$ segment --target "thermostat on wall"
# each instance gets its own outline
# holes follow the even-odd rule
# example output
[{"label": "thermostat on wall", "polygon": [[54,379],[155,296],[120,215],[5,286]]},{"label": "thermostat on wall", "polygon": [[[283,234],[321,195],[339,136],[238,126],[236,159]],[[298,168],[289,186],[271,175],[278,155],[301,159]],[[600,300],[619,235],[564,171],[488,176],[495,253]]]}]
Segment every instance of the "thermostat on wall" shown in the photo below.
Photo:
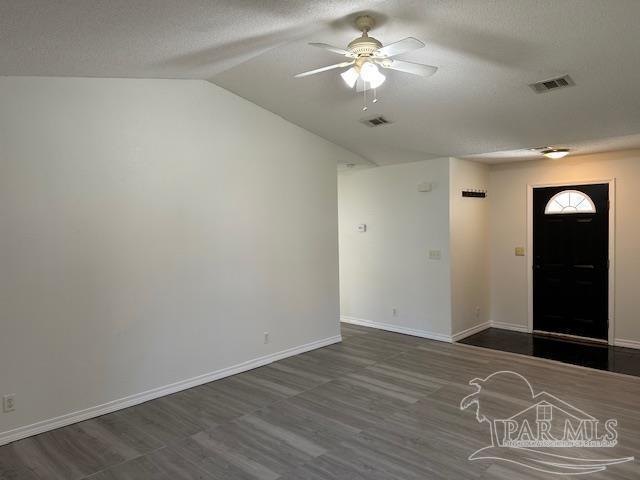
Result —
[{"label": "thermostat on wall", "polygon": [[367,225],[365,224],[359,224],[357,227],[357,231],[361,233],[365,233],[367,230]]}]

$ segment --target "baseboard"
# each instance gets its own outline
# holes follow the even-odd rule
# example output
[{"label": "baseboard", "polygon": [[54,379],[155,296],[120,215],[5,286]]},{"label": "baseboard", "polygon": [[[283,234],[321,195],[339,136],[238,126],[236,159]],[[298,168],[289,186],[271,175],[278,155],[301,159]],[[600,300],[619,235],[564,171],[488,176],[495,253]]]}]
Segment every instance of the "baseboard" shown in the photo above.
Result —
[{"label": "baseboard", "polygon": [[456,342],[475,334],[479,332],[487,329],[491,327],[491,322],[485,322],[452,335],[452,342]]},{"label": "baseboard", "polygon": [[497,322],[491,321],[490,324],[491,328],[495,328],[499,329],[508,330],[527,333],[531,333],[527,326],[513,324],[501,322]]},{"label": "baseboard", "polygon": [[331,337],[257,358],[229,367],[188,379],[129,396],[103,404],[42,421],[0,433],[0,445],[4,445],[21,439],[66,426],[82,421],[136,405],[171,394],[266,365],[283,359],[343,341],[341,335]]},{"label": "baseboard", "polygon": [[616,346],[629,348],[640,349],[640,341],[631,340],[619,339],[615,339],[614,341],[614,345]]},{"label": "baseboard", "polygon": [[452,342],[451,336],[448,335],[421,330],[368,320],[347,316],[340,316],[341,322],[363,326],[398,333],[434,340],[442,341],[450,343]]}]

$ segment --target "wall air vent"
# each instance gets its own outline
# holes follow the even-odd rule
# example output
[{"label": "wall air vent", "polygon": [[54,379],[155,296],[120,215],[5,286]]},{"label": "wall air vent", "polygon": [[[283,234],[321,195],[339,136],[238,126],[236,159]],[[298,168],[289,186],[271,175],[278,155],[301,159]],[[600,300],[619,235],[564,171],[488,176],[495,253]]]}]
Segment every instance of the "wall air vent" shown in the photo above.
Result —
[{"label": "wall air vent", "polygon": [[361,124],[362,123],[370,127],[376,127],[393,123],[387,119],[383,116],[377,116],[375,117],[361,120]]},{"label": "wall air vent", "polygon": [[567,87],[574,86],[575,84],[574,80],[568,75],[548,80],[537,82],[529,85],[536,93],[542,93]]}]

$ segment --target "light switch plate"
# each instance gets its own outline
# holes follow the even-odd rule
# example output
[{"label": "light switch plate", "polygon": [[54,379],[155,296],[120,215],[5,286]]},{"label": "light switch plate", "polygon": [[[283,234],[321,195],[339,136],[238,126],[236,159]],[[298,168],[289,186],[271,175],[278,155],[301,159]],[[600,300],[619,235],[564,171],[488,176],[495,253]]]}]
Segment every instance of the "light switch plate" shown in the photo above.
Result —
[{"label": "light switch plate", "polygon": [[515,250],[515,255],[518,256],[525,256],[525,248],[523,247],[516,247]]},{"label": "light switch plate", "polygon": [[357,231],[361,233],[365,233],[367,230],[367,225],[365,224],[361,224],[357,226]]},{"label": "light switch plate", "polygon": [[439,250],[429,250],[429,259],[432,260],[441,260],[441,251]]}]

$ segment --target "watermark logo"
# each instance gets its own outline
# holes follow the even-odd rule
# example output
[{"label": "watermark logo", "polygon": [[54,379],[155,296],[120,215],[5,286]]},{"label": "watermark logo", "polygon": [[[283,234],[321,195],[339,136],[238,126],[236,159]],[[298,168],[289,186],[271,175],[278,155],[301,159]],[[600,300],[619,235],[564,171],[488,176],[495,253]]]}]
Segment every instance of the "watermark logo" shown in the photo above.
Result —
[{"label": "watermark logo", "polygon": [[634,457],[608,458],[607,450],[618,445],[617,419],[599,420],[555,396],[544,391],[536,393],[527,379],[514,371],[498,371],[483,379],[475,378],[468,383],[476,387],[476,391],[463,399],[460,404],[461,411],[475,408],[477,422],[489,424],[492,445],[480,449],[470,455],[469,460],[491,459],[509,462],[546,473],[568,475],[579,475],[603,471],[612,465],[633,461]]}]

